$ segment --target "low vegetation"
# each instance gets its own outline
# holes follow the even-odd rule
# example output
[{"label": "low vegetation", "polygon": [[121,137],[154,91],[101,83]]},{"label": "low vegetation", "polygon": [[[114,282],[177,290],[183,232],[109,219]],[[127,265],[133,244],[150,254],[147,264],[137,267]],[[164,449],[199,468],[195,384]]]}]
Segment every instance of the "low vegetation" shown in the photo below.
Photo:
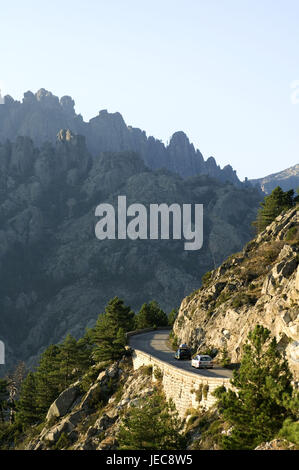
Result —
[{"label": "low vegetation", "polygon": [[163,393],[157,390],[152,396],[142,401],[138,407],[131,407],[125,417],[119,431],[118,438],[121,450],[184,450],[187,444],[186,439],[180,431],[182,427],[182,422],[178,417],[174,404],[170,401],[167,401]]},{"label": "low vegetation", "polygon": [[[126,352],[126,333],[136,328],[142,328],[158,326],[165,326],[169,323],[167,316],[155,301],[143,305],[137,315],[116,296],[109,301],[105,309],[104,313],[100,314],[94,327],[86,330],[85,336],[77,340],[69,334],[60,345],[51,345],[42,353],[36,370],[28,372],[23,371],[21,378],[8,377],[0,380],[0,448],[10,448],[15,446],[20,440],[30,436],[32,427],[36,428],[43,422],[49,407],[63,390],[80,378],[80,385],[82,392],[86,392],[99,374],[113,362],[120,359]],[[62,446],[65,441],[64,437],[57,445]],[[10,391],[16,389],[13,395]],[[175,315],[173,311],[171,321]]]},{"label": "low vegetation", "polygon": [[[188,416],[186,430],[189,448],[195,450],[217,449],[232,450],[251,450],[265,442],[278,438],[283,438],[299,447],[299,403],[298,392],[292,387],[292,377],[286,363],[278,351],[275,339],[271,338],[269,330],[258,324],[249,335],[247,344],[244,348],[242,361],[239,369],[234,371],[232,382],[233,389],[219,387],[214,393],[217,398],[216,405],[208,411],[200,407],[188,411]],[[204,397],[204,385],[201,385],[198,390],[192,390],[196,393],[198,404]]]},{"label": "low vegetation", "polygon": [[[230,435],[224,435],[222,439],[222,445],[224,449],[253,449],[261,443],[272,439],[280,432],[287,432],[284,422],[288,419],[288,423],[298,420],[299,400],[298,392],[292,388],[292,377],[286,361],[282,358],[277,348],[276,339],[271,339],[269,330],[258,324],[249,335],[247,344],[245,345],[240,369],[234,371],[234,375],[231,382],[235,390],[226,390],[223,386],[214,391],[218,400],[217,405],[220,415],[232,428]],[[289,428],[292,433],[292,427]]]}]

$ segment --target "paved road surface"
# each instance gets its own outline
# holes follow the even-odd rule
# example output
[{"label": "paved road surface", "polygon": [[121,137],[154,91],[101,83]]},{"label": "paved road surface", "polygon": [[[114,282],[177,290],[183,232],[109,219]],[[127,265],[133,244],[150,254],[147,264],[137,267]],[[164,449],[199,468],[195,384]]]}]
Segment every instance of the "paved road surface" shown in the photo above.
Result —
[{"label": "paved road surface", "polygon": [[167,344],[167,340],[169,335],[169,331],[160,330],[150,332],[141,334],[131,337],[129,341],[131,347],[140,350],[168,363],[179,368],[195,374],[207,377],[222,378],[232,378],[232,371],[218,367],[216,364],[213,369],[196,369],[191,367],[191,361],[181,361],[174,359],[174,351],[171,350]]}]

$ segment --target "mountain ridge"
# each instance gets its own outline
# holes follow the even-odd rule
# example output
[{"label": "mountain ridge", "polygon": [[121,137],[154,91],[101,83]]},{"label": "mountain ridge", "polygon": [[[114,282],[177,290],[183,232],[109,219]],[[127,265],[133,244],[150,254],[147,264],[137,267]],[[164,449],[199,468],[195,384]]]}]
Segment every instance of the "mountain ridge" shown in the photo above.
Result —
[{"label": "mountain ridge", "polygon": [[276,173],[271,174],[262,178],[248,180],[252,185],[260,187],[262,191],[268,194],[274,189],[279,186],[285,191],[292,189],[296,190],[299,186],[299,164],[290,167],[286,169]]},{"label": "mountain ridge", "polygon": [[167,147],[159,140],[151,136],[147,137],[145,131],[127,125],[119,112],[113,113],[103,110],[95,117],[85,122],[81,114],[76,114],[74,107],[76,102],[69,96],[57,97],[50,92],[42,88],[35,94],[30,91],[25,93],[22,102],[16,101],[9,95],[4,96],[4,105],[0,105],[0,142],[4,143],[8,139],[14,141],[19,136],[26,136],[31,137],[35,145],[40,146],[46,141],[55,142],[57,133],[63,128],[70,129],[73,133],[85,136],[89,152],[95,157],[101,152],[136,151],[151,169],[166,168],[185,177],[203,174],[216,178],[224,182],[228,181],[238,186],[242,185],[231,165],[227,165],[222,169],[211,156],[205,161],[200,151],[195,149],[184,132],[180,131],[174,133]]}]

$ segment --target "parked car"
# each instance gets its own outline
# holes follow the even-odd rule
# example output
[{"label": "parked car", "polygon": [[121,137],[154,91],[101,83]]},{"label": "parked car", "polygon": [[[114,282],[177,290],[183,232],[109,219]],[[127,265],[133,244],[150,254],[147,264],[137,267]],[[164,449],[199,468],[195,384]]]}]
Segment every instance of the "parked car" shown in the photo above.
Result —
[{"label": "parked car", "polygon": [[197,368],[213,368],[213,361],[211,357],[207,355],[196,355],[192,360],[191,362],[191,366]]},{"label": "parked car", "polygon": [[192,355],[191,352],[191,350],[186,346],[188,345],[184,345],[184,347],[179,347],[179,348],[174,355],[175,359],[180,360],[190,360]]}]

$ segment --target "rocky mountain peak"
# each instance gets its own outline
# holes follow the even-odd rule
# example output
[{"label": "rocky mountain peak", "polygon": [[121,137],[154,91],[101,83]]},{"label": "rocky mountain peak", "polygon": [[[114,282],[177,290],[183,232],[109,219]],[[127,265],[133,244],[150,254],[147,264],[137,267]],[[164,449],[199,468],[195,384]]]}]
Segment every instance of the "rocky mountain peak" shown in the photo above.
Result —
[{"label": "rocky mountain peak", "polygon": [[44,89],[45,88],[40,88],[35,95],[37,102],[39,102],[43,105],[47,107],[52,107],[54,108],[59,106],[59,98],[54,95],[50,92]]},{"label": "rocky mountain peak", "polygon": [[69,96],[63,96],[62,98],[61,96],[60,103],[61,107],[68,113],[71,114],[75,114],[75,108],[74,110],[75,102],[70,96]]},{"label": "rocky mountain peak", "polygon": [[266,194],[271,194],[272,190],[279,186],[285,191],[292,189],[295,190],[299,187],[299,164],[297,164],[280,172],[272,174],[262,178],[249,180],[252,185],[260,187]]},{"label": "rocky mountain peak", "polygon": [[214,157],[210,156],[207,160],[206,162],[206,166],[211,169],[214,169],[219,168],[217,165],[216,161]]},{"label": "rocky mountain peak", "polygon": [[186,146],[192,145],[193,149],[195,147],[191,144],[190,143],[189,139],[186,134],[182,131],[176,131],[172,136],[170,140],[169,147],[174,146],[181,145],[183,146],[188,145]]},{"label": "rocky mountain peak", "polygon": [[194,176],[200,174],[206,174],[222,181],[229,181],[238,186],[242,186],[234,171],[223,170],[213,161],[205,161],[200,151],[195,149],[184,132],[180,131],[173,133],[169,146],[165,146],[161,141],[152,137],[148,137],[144,131],[127,125],[119,112],[110,113],[105,109],[100,111],[98,115],[87,122],[84,121],[81,115],[77,115],[74,108],[75,103],[72,97],[65,95],[60,99],[48,90],[41,88],[35,94],[30,91],[25,92],[21,103],[8,96],[5,97],[5,101],[0,110],[0,142],[5,142],[7,138],[14,142],[18,136],[28,136],[33,140],[34,144],[40,146],[47,141],[55,144],[58,132],[62,129],[68,129],[74,134],[85,136],[88,149],[96,159],[101,152],[111,152],[132,151],[138,153],[148,167],[152,169],[165,168],[184,177]]}]

